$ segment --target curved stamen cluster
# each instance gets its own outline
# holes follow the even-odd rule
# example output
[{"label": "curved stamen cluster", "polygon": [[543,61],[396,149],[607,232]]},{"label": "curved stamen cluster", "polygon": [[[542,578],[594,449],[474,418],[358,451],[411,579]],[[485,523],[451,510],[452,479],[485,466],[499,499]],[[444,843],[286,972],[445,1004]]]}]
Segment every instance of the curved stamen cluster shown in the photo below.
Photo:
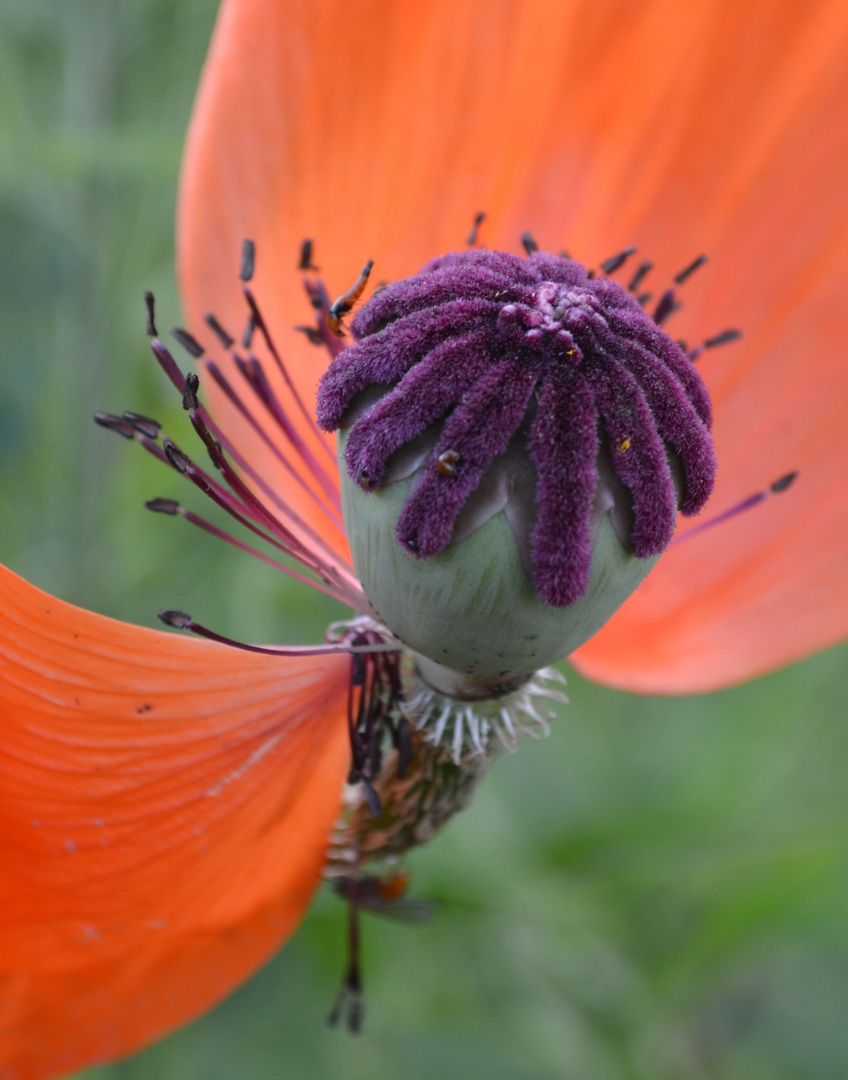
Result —
[{"label": "curved stamen cluster", "polygon": [[[435,444],[419,473],[397,523],[396,537],[407,550],[420,557],[435,555],[452,543],[458,515],[494,461],[526,426],[526,447],[538,476],[531,544],[533,579],[538,595],[549,605],[568,606],[586,592],[592,559],[593,511],[599,491],[599,457],[609,462],[615,483],[626,489],[632,502],[632,523],[624,540],[636,555],[645,559],[662,553],[673,535],[678,507],[686,516],[699,512],[712,492],[715,472],[709,396],[688,355],[657,325],[670,313],[661,301],[653,320],[627,291],[609,278],[593,278],[574,260],[536,251],[524,259],[506,253],[472,250],[435,259],[413,278],[394,283],[373,296],[352,322],[355,344],[334,359],[320,386],[318,422],[327,431],[351,424],[345,459],[350,477],[365,490],[382,485],[397,451],[430,430],[437,432]],[[383,393],[360,416],[362,394],[376,387]]]}]

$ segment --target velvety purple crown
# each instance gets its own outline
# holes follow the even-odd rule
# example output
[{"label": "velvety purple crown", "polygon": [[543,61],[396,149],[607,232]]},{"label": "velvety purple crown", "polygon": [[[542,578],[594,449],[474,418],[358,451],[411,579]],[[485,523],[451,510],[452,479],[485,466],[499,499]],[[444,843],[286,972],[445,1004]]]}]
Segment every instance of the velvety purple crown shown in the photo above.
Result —
[{"label": "velvety purple crown", "polygon": [[537,593],[548,605],[567,606],[587,590],[593,549],[592,514],[599,483],[599,455],[611,463],[613,474],[633,499],[628,542],[635,555],[646,558],[661,554],[673,535],[677,509],[689,516],[701,510],[713,488],[715,469],[709,396],[694,366],[679,347],[620,285],[606,278],[592,279],[578,262],[538,251],[525,258],[498,252],[471,250],[434,259],[416,276],[390,285],[373,296],[352,321],[355,343],[334,359],[318,389],[318,423],[327,431],[347,425],[363,392],[375,386],[387,392],[353,421],[345,451],[348,474],[364,490],[382,485],[393,454],[436,424],[442,425],[434,446],[405,503],[396,528],[397,541],[420,558],[433,555],[450,545],[457,516],[497,456],[503,454],[522,423],[527,430],[527,448],[537,474],[536,517],[532,532],[532,573]]}]

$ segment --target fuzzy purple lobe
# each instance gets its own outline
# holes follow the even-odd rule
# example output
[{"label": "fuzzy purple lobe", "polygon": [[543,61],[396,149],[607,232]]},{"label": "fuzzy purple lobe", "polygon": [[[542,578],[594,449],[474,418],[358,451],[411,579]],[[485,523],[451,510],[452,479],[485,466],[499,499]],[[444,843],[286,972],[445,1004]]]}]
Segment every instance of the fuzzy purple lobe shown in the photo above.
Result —
[{"label": "fuzzy purple lobe", "polygon": [[[616,476],[632,498],[633,527],[628,541],[636,557],[660,555],[674,532],[677,510],[689,516],[701,510],[712,490],[715,472],[709,395],[692,362],[625,289],[607,278],[590,279],[580,263],[540,251],[522,259],[507,253],[471,250],[435,258],[418,275],[385,287],[362,308],[351,325],[355,343],[334,359],[318,390],[318,423],[328,431],[344,426],[359,395],[374,386],[386,392],[351,424],[345,460],[350,477],[366,490],[382,485],[392,454],[437,423],[442,424],[437,443],[405,502],[396,530],[398,541],[419,558],[433,555],[450,545],[456,518],[494,459],[504,452],[523,421],[530,419],[527,448],[537,473],[537,517],[532,538],[533,578],[538,595],[548,604],[567,607],[587,589],[592,559],[591,513],[598,485],[598,454],[603,446]],[[668,457],[679,463],[683,490],[677,493]],[[440,467],[439,457],[450,451],[451,468]]]}]

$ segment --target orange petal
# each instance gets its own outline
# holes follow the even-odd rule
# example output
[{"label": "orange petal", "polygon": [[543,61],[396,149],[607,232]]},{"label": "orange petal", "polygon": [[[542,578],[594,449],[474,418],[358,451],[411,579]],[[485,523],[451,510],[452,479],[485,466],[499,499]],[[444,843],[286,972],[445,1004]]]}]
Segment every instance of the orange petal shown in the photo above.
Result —
[{"label": "orange petal", "polygon": [[0,757],[0,1075],[18,1080],[48,1077],[120,1057],[209,1008],[263,962],[293,929],[318,885],[327,837],[337,813],[347,758],[345,710],[348,661],[339,657],[272,658],[124,625],[58,602],[0,567],[0,712],[4,721]]},{"label": "orange petal", "polygon": [[[309,401],[325,360],[290,328],[309,317],[294,270],[301,237],[315,237],[317,260],[333,293],[348,287],[367,258],[375,258],[374,281],[407,274],[432,255],[462,245],[475,210],[488,210],[482,242],[515,250],[519,233],[529,227],[542,245],[594,262],[633,241],[659,267],[653,279],[661,283],[703,249],[713,262],[685,287],[692,304],[670,326],[691,342],[734,324],[746,330],[744,342],[707,356],[701,365],[716,401],[720,478],[712,506],[721,510],[794,468],[802,477],[788,495],[668,555],[637,596],[576,659],[592,676],[627,688],[667,691],[703,689],[745,678],[837,640],[848,632],[848,505],[842,420],[848,403],[848,383],[842,362],[848,237],[842,209],[848,149],[847,7],[839,4],[780,3],[749,12],[733,0],[689,4],[654,0],[627,8],[590,0],[509,0],[496,4],[346,2],[294,5],[272,0],[227,0],[223,7],[190,134],[179,216],[180,271],[189,314],[194,323],[210,305],[235,320],[234,260],[243,234],[259,243],[258,288]],[[256,459],[278,483],[280,472],[261,452]]]}]

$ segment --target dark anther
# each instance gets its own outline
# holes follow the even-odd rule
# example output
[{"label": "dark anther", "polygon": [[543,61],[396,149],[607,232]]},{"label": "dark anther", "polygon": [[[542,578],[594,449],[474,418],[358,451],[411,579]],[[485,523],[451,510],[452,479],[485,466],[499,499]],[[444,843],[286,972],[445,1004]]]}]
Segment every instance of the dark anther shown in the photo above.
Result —
[{"label": "dark anther", "polygon": [[255,245],[252,240],[244,239],[242,247],[240,273],[240,277],[243,282],[248,282],[252,280],[255,268]]},{"label": "dark anther", "polygon": [[418,550],[418,542],[413,538],[409,538],[404,542],[406,547],[411,551],[415,551]]},{"label": "dark anther", "polygon": [[319,330],[311,326],[301,325],[294,326],[295,330],[304,334],[312,345],[320,346],[323,344],[323,340]]},{"label": "dark anther", "polygon": [[93,417],[94,421],[100,426],[113,431],[125,438],[130,439],[134,438],[135,430],[133,426],[125,421],[120,417],[100,412],[96,412]]},{"label": "dark anther", "polygon": [[172,628],[181,629],[191,629],[193,622],[191,616],[184,612],[176,610],[163,610],[158,613],[158,618],[164,623]]},{"label": "dark anther", "polygon": [[194,373],[189,373],[186,377],[182,400],[183,409],[187,411],[197,409],[198,405],[197,391],[199,386],[199,377]]},{"label": "dark anther", "polygon": [[640,306],[645,307],[650,300],[653,296],[653,292],[646,292],[641,294],[636,297],[636,301]]},{"label": "dark anther", "polygon": [[302,241],[300,252],[300,256],[298,265],[298,269],[302,271],[316,271],[320,268],[312,264],[313,246],[313,241],[310,237]]},{"label": "dark anther", "polygon": [[146,332],[149,337],[158,337],[158,332],[155,323],[155,301],[153,293],[147,289],[144,294],[144,299],[147,313]]},{"label": "dark anther", "polygon": [[693,273],[708,261],[708,257],[705,254],[701,254],[673,278],[675,284],[680,285],[684,283]]},{"label": "dark anther", "polygon": [[521,241],[527,256],[529,256],[538,251],[538,245],[530,232],[528,231],[521,234]]},{"label": "dark anther", "polygon": [[589,269],[586,273],[587,280],[593,280],[595,276],[595,272],[594,269]]},{"label": "dark anther", "polygon": [[149,510],[158,513],[162,513],[171,516],[176,516],[180,509],[180,504],[175,500],[167,498],[153,498],[145,502],[145,507]]},{"label": "dark anther", "polygon": [[216,336],[224,348],[228,349],[234,344],[234,340],[224,329],[212,313],[207,313],[204,318],[207,324]]},{"label": "dark anther", "polygon": [[448,450],[439,455],[437,462],[437,468],[440,475],[447,477],[454,477],[457,473],[457,467],[460,460],[460,455],[458,451],[454,450]]},{"label": "dark anther", "polygon": [[241,343],[243,348],[248,349],[251,347],[253,336],[255,329],[255,320],[252,312],[249,316],[242,336]]},{"label": "dark anther", "polygon": [[654,321],[658,326],[663,324],[670,315],[680,307],[680,303],[677,301],[674,288],[666,290],[659,300],[653,316]]},{"label": "dark anther", "polygon": [[347,1027],[351,1033],[361,1032],[364,1013],[364,1003],[362,997],[362,982],[360,966],[359,882],[358,878],[351,878],[346,895],[348,902],[348,961],[342,988],[328,1017],[328,1024],[332,1027],[337,1026],[346,1008],[347,1010]]},{"label": "dark anther", "polygon": [[770,489],[772,493],[777,494],[784,492],[792,485],[799,475],[799,471],[793,471],[780,478],[772,484]]},{"label": "dark anther", "polygon": [[186,330],[179,328],[173,328],[171,333],[175,340],[194,358],[199,358],[203,356],[204,350],[198,341]]},{"label": "dark anther", "polygon": [[372,486],[372,479],[370,475],[367,471],[363,469],[359,474],[359,483],[364,487],[368,487]]},{"label": "dark anther", "polygon": [[135,431],[151,439],[156,439],[160,431],[161,427],[160,423],[156,420],[134,412],[128,411],[124,411],[122,415],[122,419],[132,426]]},{"label": "dark anther", "polygon": [[166,441],[162,444],[166,456],[171,465],[179,472],[185,474],[192,465],[191,459],[181,451],[171,442]]},{"label": "dark anther", "polygon": [[704,347],[709,348],[717,347],[734,341],[740,338],[742,335],[741,331],[737,329],[728,329],[704,341]]},{"label": "dark anther", "polygon": [[478,241],[479,229],[486,217],[486,214],[483,210],[475,214],[471,231],[468,235],[466,243],[472,247],[476,245]]},{"label": "dark anther", "polygon": [[379,817],[382,811],[382,806],[379,796],[370,779],[361,774],[359,779],[362,787],[367,807],[372,817]]},{"label": "dark anther", "polygon": [[609,275],[616,271],[636,251],[636,247],[628,247],[617,254],[603,261],[600,265],[600,269],[605,275]]},{"label": "dark anther", "polygon": [[395,739],[396,747],[398,753],[396,773],[397,779],[403,779],[406,775],[414,756],[414,751],[410,726],[405,717],[401,717],[398,722]]},{"label": "dark anther", "polygon": [[653,263],[649,261],[645,261],[640,264],[635,273],[628,286],[628,292],[635,293],[643,280],[653,267]]},{"label": "dark anther", "polygon": [[362,654],[356,653],[351,653],[351,683],[353,686],[360,687],[364,685],[366,674],[365,660]]}]

